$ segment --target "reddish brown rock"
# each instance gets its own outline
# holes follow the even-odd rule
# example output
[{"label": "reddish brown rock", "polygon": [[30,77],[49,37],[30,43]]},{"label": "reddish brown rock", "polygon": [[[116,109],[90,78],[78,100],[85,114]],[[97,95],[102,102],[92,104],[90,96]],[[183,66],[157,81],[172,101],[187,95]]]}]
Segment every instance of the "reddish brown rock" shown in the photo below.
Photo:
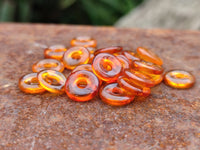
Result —
[{"label": "reddish brown rock", "polygon": [[[142,149],[200,149],[200,88],[199,84],[200,66],[200,32],[192,31],[150,30],[130,29],[117,29],[110,27],[101,27],[53,25],[46,25],[0,24],[0,127],[0,149],[29,149],[33,150],[48,149],[97,149],[131,149],[135,148]],[[90,102],[82,103],[72,101],[68,99],[66,95],[59,96],[47,92],[40,95],[32,95],[26,94],[20,91],[17,85],[19,77],[25,74],[30,73],[32,64],[39,60],[43,59],[43,49],[47,46],[58,44],[64,44],[69,48],[71,39],[80,35],[86,35],[94,37],[98,42],[98,48],[115,45],[120,45],[126,48],[135,50],[139,46],[147,47],[151,49],[163,59],[165,70],[182,69],[189,71],[196,76],[196,83],[193,88],[185,90],[179,90],[170,88],[162,83],[154,88],[153,87],[151,96],[145,99],[137,98],[134,102],[127,106],[123,107],[114,107],[106,105],[97,98]],[[68,72],[64,71],[66,77]]]}]

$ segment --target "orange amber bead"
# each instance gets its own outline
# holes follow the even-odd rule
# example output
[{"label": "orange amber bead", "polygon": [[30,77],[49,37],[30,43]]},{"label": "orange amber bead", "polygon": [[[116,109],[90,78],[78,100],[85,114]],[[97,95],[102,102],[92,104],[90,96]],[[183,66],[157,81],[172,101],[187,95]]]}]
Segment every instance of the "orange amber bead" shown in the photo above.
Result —
[{"label": "orange amber bead", "polygon": [[[90,64],[85,64],[78,66],[74,69],[73,69],[71,73],[76,72],[74,71],[84,70],[91,71],[93,74],[92,65]],[[99,80],[99,84],[101,85],[102,84],[102,80],[100,78]]]},{"label": "orange amber bead", "polygon": [[132,81],[131,83],[131,80],[125,77],[122,77],[122,76],[118,78],[118,83],[120,87],[124,89],[127,93],[127,95],[132,95],[143,96],[147,96],[149,95],[151,91],[150,92],[150,88],[146,87],[143,87],[135,85]]},{"label": "orange amber bead", "polygon": [[63,62],[66,68],[71,70],[75,68],[76,66],[84,64],[87,64],[90,58],[90,54],[88,50],[84,47],[73,47],[71,48],[70,48],[64,53],[63,58]]},{"label": "orange amber bead", "polygon": [[97,41],[94,39],[88,36],[80,36],[78,37],[77,37],[71,40],[71,46],[76,46],[91,47],[96,47],[97,45]]},{"label": "orange amber bead", "polygon": [[26,75],[25,75],[20,78],[19,81],[18,85],[21,91],[22,91],[26,93],[34,94],[38,93],[42,93],[46,91],[38,82],[37,75],[37,73],[31,73]]},{"label": "orange amber bead", "polygon": [[60,60],[62,60],[63,55],[66,50],[67,50],[64,45],[53,45],[55,46],[50,46],[50,47],[45,49],[44,52],[45,59],[46,58],[50,58]]},{"label": "orange amber bead", "polygon": [[174,88],[185,89],[185,88],[189,88],[193,86],[195,82],[195,79],[193,75],[188,72],[181,70],[172,70],[174,71],[170,71],[165,74],[164,78],[164,82],[168,85]]},{"label": "orange amber bead", "polygon": [[101,99],[101,100],[110,105],[117,106],[121,106],[126,105],[133,101],[134,100],[134,96],[127,96],[126,92],[119,87],[117,83],[113,83],[105,85],[100,88],[99,95]]},{"label": "orange amber bead", "polygon": [[76,68],[72,70],[72,73],[76,71],[85,70],[93,72],[92,67],[92,65],[90,64],[82,64],[84,65],[80,65],[76,67]]},{"label": "orange amber bead", "polygon": [[92,99],[98,92],[99,85],[99,81],[98,79],[92,72],[84,70],[80,70],[80,71],[73,72],[68,78],[66,82],[65,89],[65,91],[69,98],[73,100],[82,102],[84,101],[88,101]]},{"label": "orange amber bead", "polygon": [[109,82],[111,82],[116,81],[120,74],[122,69],[122,66],[119,60],[113,55],[106,53],[100,53],[94,58],[92,66],[93,71],[97,77],[104,81]]},{"label": "orange amber bead", "polygon": [[94,54],[95,55],[99,54],[100,53],[107,53],[111,54],[119,52],[121,52],[123,48],[120,46],[112,46],[114,47],[109,47],[96,50]]},{"label": "orange amber bead", "polygon": [[148,74],[149,78],[150,77],[154,83],[154,85],[156,85],[162,82],[164,77],[164,75],[163,74],[157,75],[152,74]]},{"label": "orange amber bead", "polygon": [[133,64],[134,69],[139,71],[148,73],[149,74],[162,74],[163,72],[163,68],[160,66],[149,62],[141,61],[134,61]]},{"label": "orange amber bead", "polygon": [[46,69],[55,70],[61,72],[63,72],[64,68],[64,67],[63,63],[55,59],[43,59],[43,60],[36,62],[38,63],[33,64],[32,69],[33,72],[38,72],[42,70],[48,70]]},{"label": "orange amber bead", "polygon": [[37,76],[39,82],[41,86],[47,90],[48,91],[53,93],[62,94],[64,91],[64,87],[66,80],[65,76],[60,72],[53,70],[44,70],[40,72],[39,72]]},{"label": "orange amber bead", "polygon": [[124,75],[133,83],[139,86],[149,87],[153,87],[155,84],[151,79],[150,77],[140,72],[136,71],[132,69],[130,70],[126,70],[124,71]]},{"label": "orange amber bead", "polygon": [[140,61],[140,57],[139,59],[134,52],[130,51],[123,51],[122,54],[128,59],[130,64],[134,61]]},{"label": "orange amber bead", "polygon": [[124,70],[129,68],[130,67],[129,60],[123,55],[118,55],[116,56],[119,61],[121,62],[122,68]]},{"label": "orange amber bead", "polygon": [[162,65],[163,63],[163,62],[156,54],[149,50],[143,47],[138,47],[137,50],[137,52],[140,58],[148,62],[150,62],[158,65]]}]

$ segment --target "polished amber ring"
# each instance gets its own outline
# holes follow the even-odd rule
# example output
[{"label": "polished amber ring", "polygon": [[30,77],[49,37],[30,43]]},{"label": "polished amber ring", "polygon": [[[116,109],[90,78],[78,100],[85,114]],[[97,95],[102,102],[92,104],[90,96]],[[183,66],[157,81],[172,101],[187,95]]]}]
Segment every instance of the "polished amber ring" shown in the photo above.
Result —
[{"label": "polished amber ring", "polygon": [[46,91],[39,83],[37,77],[37,73],[32,73],[25,75],[20,78],[19,81],[18,85],[19,85],[20,90],[26,93],[35,94],[42,93]]},{"label": "polished amber ring", "polygon": [[37,78],[38,76],[38,80],[40,84],[40,85],[48,91],[53,93],[62,94],[64,91],[64,86],[66,81],[66,77],[60,72],[52,70],[44,70],[40,72],[39,71]]},{"label": "polished amber ring", "polygon": [[61,62],[55,59],[44,59],[37,62],[38,63],[33,64],[32,69],[33,72],[39,72],[43,70],[55,70],[61,72],[65,71],[64,70],[64,64]]}]

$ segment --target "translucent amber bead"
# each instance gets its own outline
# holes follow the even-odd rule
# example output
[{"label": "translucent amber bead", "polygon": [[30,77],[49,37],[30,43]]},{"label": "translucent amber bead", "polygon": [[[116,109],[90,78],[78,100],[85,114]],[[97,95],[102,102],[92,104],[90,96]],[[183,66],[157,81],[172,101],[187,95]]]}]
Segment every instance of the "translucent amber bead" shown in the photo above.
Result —
[{"label": "translucent amber bead", "polygon": [[60,60],[62,60],[63,55],[66,50],[67,50],[64,45],[53,45],[55,46],[50,46],[50,47],[45,49],[44,52],[45,59],[46,58],[50,58]]},{"label": "translucent amber bead", "polygon": [[38,72],[42,70],[48,70],[46,69],[55,70],[61,72],[63,72],[64,68],[64,67],[63,63],[55,59],[44,59],[37,62],[38,63],[33,64],[32,69],[33,72]]},{"label": "translucent amber bead", "polygon": [[110,105],[117,106],[121,106],[126,105],[133,101],[134,100],[134,96],[127,96],[126,92],[119,87],[117,83],[113,83],[105,85],[100,88],[99,95],[101,99],[101,100]]},{"label": "translucent amber bead", "polygon": [[124,71],[124,75],[133,83],[139,86],[148,87],[153,87],[155,84],[151,79],[150,77],[138,71],[136,71],[132,69],[130,69],[132,70],[128,69]]},{"label": "translucent amber bead", "polygon": [[46,91],[39,83],[37,77],[37,73],[32,73],[25,75],[20,78],[19,81],[18,85],[21,91],[24,91],[22,92],[33,94],[42,93]]},{"label": "translucent amber bead", "polygon": [[193,86],[195,82],[195,79],[193,75],[188,72],[181,70],[172,70],[174,71],[170,71],[165,74],[164,78],[164,82],[168,85],[174,88],[185,89],[185,88],[189,88]]},{"label": "translucent amber bead", "polygon": [[122,53],[129,61],[129,63],[132,63],[134,61],[140,61],[140,57],[139,59],[134,52],[130,51],[123,51]]},{"label": "translucent amber bead", "polygon": [[63,62],[66,68],[70,70],[71,70],[78,66],[78,65],[87,64],[90,58],[90,54],[88,50],[86,48],[82,47],[74,47],[70,48],[64,53],[63,58]]},{"label": "translucent amber bead", "polygon": [[154,83],[154,85],[156,85],[162,82],[164,77],[164,75],[163,74],[157,75],[152,74],[148,74],[149,78],[150,77]]},{"label": "translucent amber bead", "polygon": [[151,91],[150,92],[150,88],[146,87],[143,87],[135,85],[132,81],[131,83],[131,80],[125,77],[121,76],[120,78],[119,76],[117,83],[118,81],[119,86],[124,89],[127,93],[127,95],[132,95],[143,96],[147,96],[149,95]]},{"label": "translucent amber bead", "polygon": [[139,71],[144,72],[151,74],[162,74],[163,72],[163,68],[160,66],[149,62],[141,61],[134,61],[133,64],[134,69]]},{"label": "translucent amber bead", "polygon": [[53,93],[62,94],[64,91],[64,87],[66,80],[65,76],[60,72],[52,70],[44,70],[40,72],[39,72],[37,76],[38,78],[38,82],[39,80],[40,85],[48,91]]},{"label": "translucent amber bead", "polygon": [[97,45],[97,41],[94,39],[88,36],[80,36],[78,37],[77,37],[71,40],[71,46],[76,46],[91,47],[96,47]]},{"label": "translucent amber bead", "polygon": [[130,67],[129,60],[123,55],[118,55],[116,56],[119,61],[121,62],[122,68],[124,70],[129,68]]},{"label": "translucent amber bead", "polygon": [[76,68],[72,70],[72,73],[77,71],[84,70],[90,71],[93,72],[92,67],[92,65],[90,64],[82,64],[84,65],[80,65],[76,67]]},{"label": "translucent amber bead", "polygon": [[97,77],[104,81],[109,82],[111,82],[116,81],[119,76],[122,69],[122,66],[119,60],[114,56],[110,54],[106,53],[100,53],[94,58],[92,66],[93,71]]},{"label": "translucent amber bead", "polygon": [[94,54],[95,55],[99,54],[100,53],[107,53],[111,54],[119,52],[121,52],[123,48],[120,46],[112,46],[114,47],[109,47],[96,50]]},{"label": "translucent amber bead", "polygon": [[[73,70],[72,70],[71,74],[72,73],[76,71],[84,70],[91,71],[93,74],[92,65],[90,64],[85,64],[78,66]],[[100,79],[99,80],[100,85],[101,85],[103,81]]]},{"label": "translucent amber bead", "polygon": [[70,99],[77,101],[83,102],[84,101],[88,101],[92,99],[98,92],[99,85],[99,81],[98,79],[92,72],[84,70],[80,70],[80,71],[73,72],[68,78],[65,87],[65,91]]},{"label": "translucent amber bead", "polygon": [[156,54],[149,50],[143,47],[138,47],[137,50],[137,52],[140,58],[148,62],[151,62],[158,65],[162,65],[163,63],[163,62]]}]

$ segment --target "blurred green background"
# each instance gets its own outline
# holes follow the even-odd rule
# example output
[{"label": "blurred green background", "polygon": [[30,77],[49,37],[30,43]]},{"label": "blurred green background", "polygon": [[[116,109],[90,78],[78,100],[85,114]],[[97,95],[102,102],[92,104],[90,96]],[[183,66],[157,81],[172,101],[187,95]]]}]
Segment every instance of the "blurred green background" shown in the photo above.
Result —
[{"label": "blurred green background", "polygon": [[140,4],[144,0],[0,0],[0,22],[26,22],[55,23],[78,24],[103,25],[112,25],[122,16],[126,14]]}]

